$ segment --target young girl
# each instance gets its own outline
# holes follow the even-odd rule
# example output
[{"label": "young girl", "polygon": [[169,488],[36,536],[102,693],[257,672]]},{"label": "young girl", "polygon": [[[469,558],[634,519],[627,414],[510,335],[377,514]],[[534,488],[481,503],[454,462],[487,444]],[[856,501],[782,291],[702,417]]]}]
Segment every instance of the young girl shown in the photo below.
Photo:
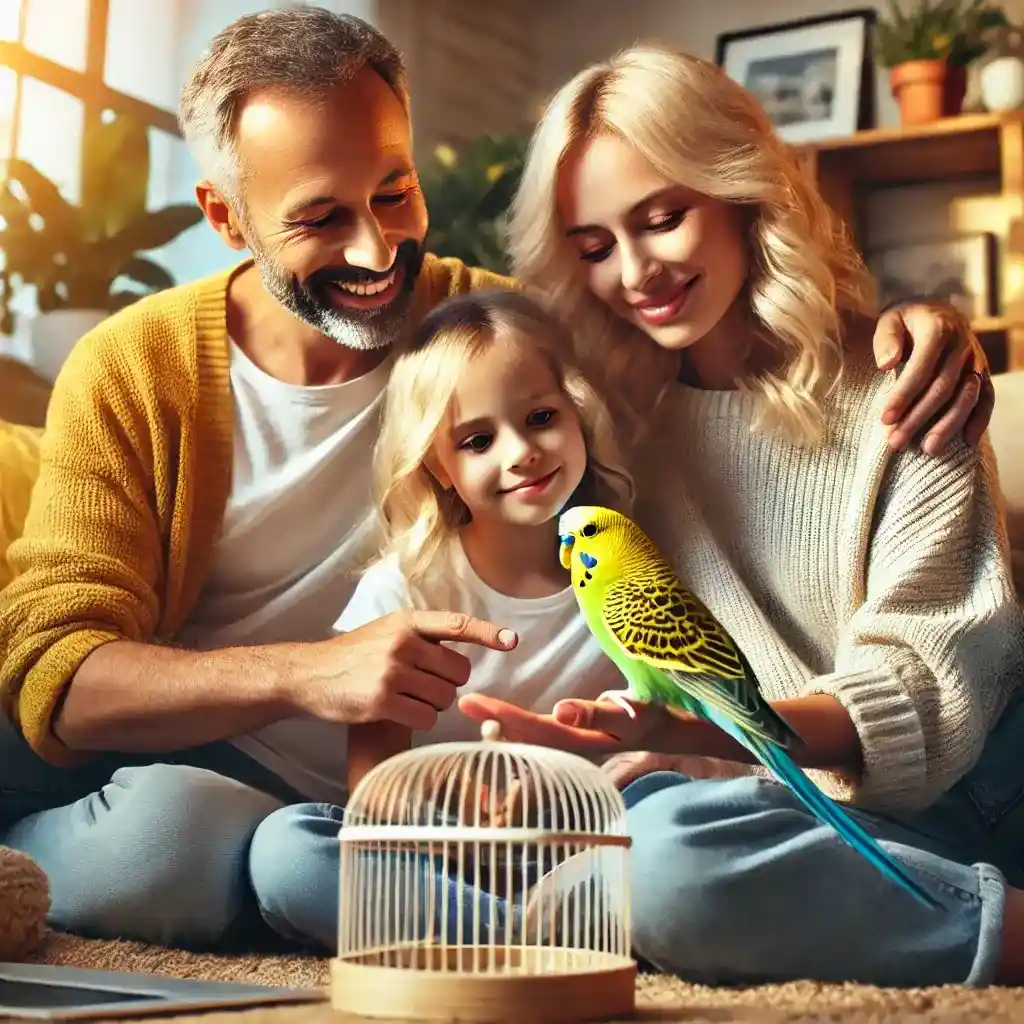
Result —
[{"label": "young girl", "polygon": [[[375,453],[376,494],[385,540],[380,558],[366,571],[334,628],[339,632],[351,631],[381,616],[403,609],[443,609],[467,613],[514,630],[521,640],[513,651],[495,651],[471,644],[457,644],[473,665],[464,691],[491,693],[538,710],[549,710],[563,696],[596,696],[619,680],[616,668],[601,652],[580,615],[568,578],[558,560],[555,518],[566,503],[593,500],[625,510],[631,507],[632,481],[620,461],[607,412],[600,398],[572,362],[572,342],[563,325],[521,292],[504,290],[468,294],[448,300],[424,319],[409,348],[395,362],[386,391],[382,427]],[[479,727],[453,707],[443,712],[430,732],[413,734],[414,743],[479,738]]]},{"label": "young girl", "polygon": [[473,718],[498,718],[509,738],[586,751],[657,751],[626,788],[632,836],[634,944],[638,954],[666,970],[709,981],[751,982],[800,978],[920,985],[1024,978],[1024,891],[1024,756],[1024,701],[1019,700],[1024,629],[1010,574],[1007,542],[991,448],[955,444],[940,457],[891,449],[880,417],[897,375],[877,373],[870,356],[874,290],[857,252],[752,97],[718,68],[697,58],[644,46],[584,70],[555,96],[535,134],[510,228],[516,271],[552,303],[609,373],[647,440],[636,452],[637,518],[745,650],[765,694],[808,743],[800,758],[834,796],[853,803],[891,850],[946,891],[946,914],[897,900],[878,873],[797,806],[787,789],[748,773],[714,780],[652,770],[685,753],[741,760],[741,750],[711,725],[643,713],[636,723],[614,705],[568,701],[547,717],[471,693],[459,702]]}]

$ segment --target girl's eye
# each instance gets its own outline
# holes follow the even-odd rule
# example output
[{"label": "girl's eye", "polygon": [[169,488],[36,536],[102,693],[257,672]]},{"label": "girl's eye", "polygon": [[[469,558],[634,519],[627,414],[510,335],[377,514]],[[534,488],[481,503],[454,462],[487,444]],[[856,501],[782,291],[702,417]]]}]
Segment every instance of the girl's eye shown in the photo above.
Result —
[{"label": "girl's eye", "polygon": [[527,416],[526,422],[528,426],[536,428],[542,428],[549,425],[556,415],[556,411],[552,409],[545,409],[532,412]]},{"label": "girl's eye", "polygon": [[459,448],[475,452],[483,452],[490,446],[492,439],[492,435],[485,433],[479,433],[471,436],[460,444]]},{"label": "girl's eye", "polygon": [[680,225],[687,211],[679,210],[652,217],[648,223],[648,229],[655,232],[672,230]]}]

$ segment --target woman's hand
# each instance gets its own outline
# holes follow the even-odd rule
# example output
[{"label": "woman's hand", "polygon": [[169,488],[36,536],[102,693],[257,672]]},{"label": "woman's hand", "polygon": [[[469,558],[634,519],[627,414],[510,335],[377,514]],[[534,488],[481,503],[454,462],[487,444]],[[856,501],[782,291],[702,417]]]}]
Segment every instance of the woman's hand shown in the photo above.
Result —
[{"label": "woman's hand", "polygon": [[[490,719],[499,722],[504,740],[559,748],[586,755],[646,749],[670,753],[681,749],[687,717],[674,715],[657,705],[631,704],[637,715],[633,719],[621,708],[609,701],[564,700],[557,703],[551,714],[539,714],[502,700],[480,694],[467,694],[459,700],[459,709],[468,717],[481,723]],[[690,719],[698,729],[706,724]]]},{"label": "woman's hand", "polygon": [[895,369],[906,359],[883,415],[883,423],[891,427],[890,446],[899,451],[923,433],[922,449],[929,455],[936,455],[962,433],[968,445],[977,445],[991,418],[994,405],[994,392],[989,374],[988,361],[966,318],[951,303],[919,301],[892,307],[880,315],[874,332],[873,347],[877,366],[883,370]]}]

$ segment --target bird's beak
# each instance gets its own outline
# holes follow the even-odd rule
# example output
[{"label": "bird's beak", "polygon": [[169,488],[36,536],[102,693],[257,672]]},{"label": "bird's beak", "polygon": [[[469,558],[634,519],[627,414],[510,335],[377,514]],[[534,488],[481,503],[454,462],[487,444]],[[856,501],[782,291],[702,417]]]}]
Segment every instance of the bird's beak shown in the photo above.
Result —
[{"label": "bird's beak", "polygon": [[571,553],[575,538],[570,534],[568,535],[560,535],[559,559],[562,566],[568,571],[571,567]]}]

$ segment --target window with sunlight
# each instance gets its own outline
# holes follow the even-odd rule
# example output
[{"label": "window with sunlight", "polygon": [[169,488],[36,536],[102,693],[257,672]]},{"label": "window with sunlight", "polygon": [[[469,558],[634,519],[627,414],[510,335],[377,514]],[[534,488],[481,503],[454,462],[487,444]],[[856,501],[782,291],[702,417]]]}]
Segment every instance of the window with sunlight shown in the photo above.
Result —
[{"label": "window with sunlight", "polygon": [[167,0],[51,0],[0,0],[0,160],[16,157],[27,162],[53,182],[70,202],[81,201],[83,190],[82,169],[88,126],[107,118],[110,111],[126,114],[150,128],[150,138],[161,137],[161,151],[180,144],[174,112],[174,68],[153,67],[153,56],[137,40],[145,37],[138,19],[162,21],[169,36],[174,5]]}]

